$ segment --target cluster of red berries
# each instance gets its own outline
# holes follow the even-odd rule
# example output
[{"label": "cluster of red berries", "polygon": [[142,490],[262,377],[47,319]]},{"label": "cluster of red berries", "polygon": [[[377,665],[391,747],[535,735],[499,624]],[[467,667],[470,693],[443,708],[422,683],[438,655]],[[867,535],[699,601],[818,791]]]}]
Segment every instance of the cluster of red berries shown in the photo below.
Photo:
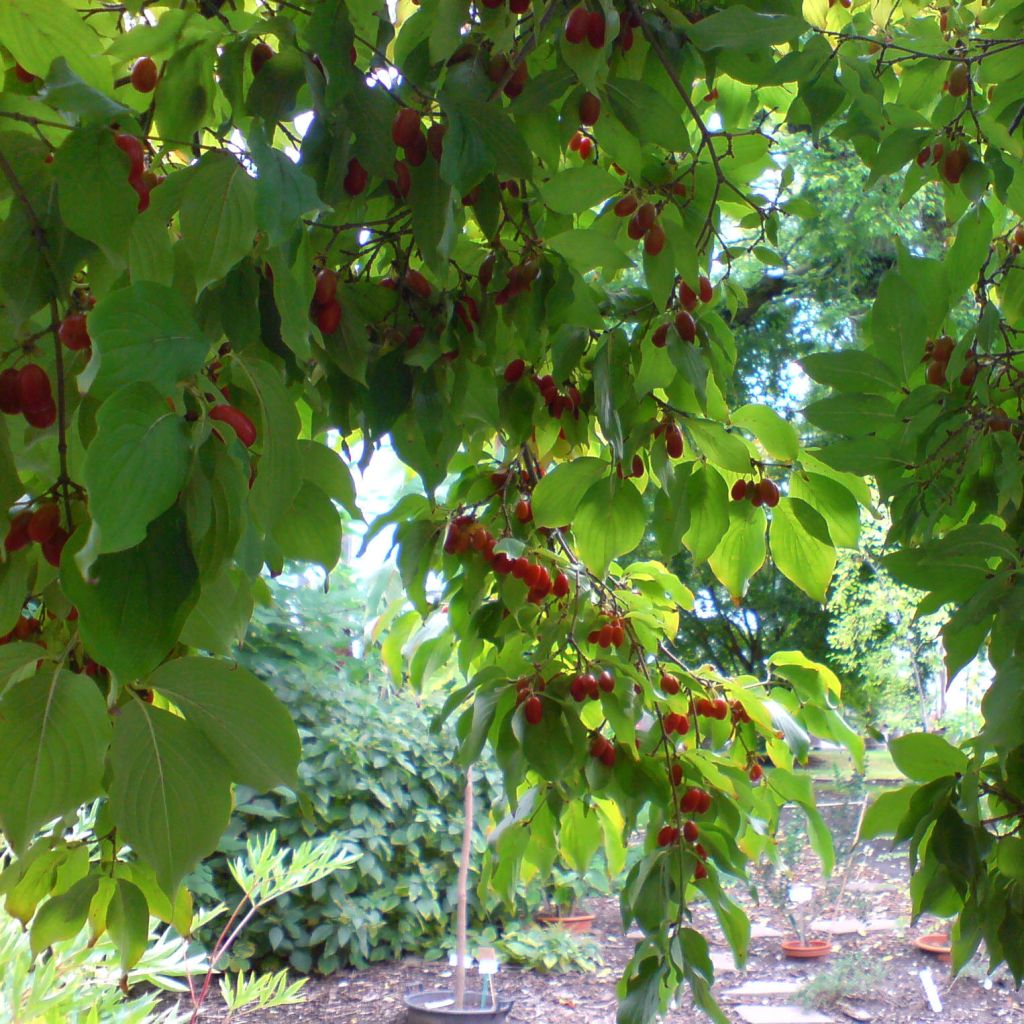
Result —
[{"label": "cluster of red berries", "polygon": [[698,282],[698,288],[695,292],[685,281],[680,281],[678,289],[679,302],[686,310],[691,312],[695,310],[699,303],[710,304],[714,295],[714,288],[709,278],[705,275],[700,275]]},{"label": "cluster of red berries", "polygon": [[920,150],[916,158],[916,162],[920,168],[925,168],[929,163],[939,166],[940,175],[950,184],[958,184],[971,159],[971,154],[967,147],[961,144],[947,148],[943,142],[939,141]]},{"label": "cluster of red berries", "polygon": [[[540,263],[534,258],[526,258],[519,264],[510,268],[507,275],[507,284],[494,295],[494,302],[496,306],[501,306],[507,303],[510,299],[530,290],[534,281],[540,274]],[[490,269],[493,273],[493,262]]]},{"label": "cluster of red berries", "polygon": [[444,552],[451,555],[461,555],[473,550],[482,554],[497,575],[511,575],[528,586],[528,601],[538,604],[549,595],[559,599],[566,596],[569,590],[569,580],[565,573],[559,573],[553,578],[546,568],[522,556],[512,559],[508,554],[495,552],[496,540],[488,529],[469,515],[463,515],[455,518],[449,526],[444,543]]},{"label": "cluster of red berries", "polygon": [[[925,343],[924,360],[928,362],[926,378],[929,383],[942,388],[946,385],[948,365],[955,348],[955,340],[946,334],[936,339],[930,339]],[[960,377],[960,384],[970,387],[977,377],[978,369],[975,352],[971,350],[967,354],[965,365]]]},{"label": "cluster of red berries", "polygon": [[594,737],[590,747],[590,751],[591,755],[601,761],[605,766],[610,768],[614,766],[616,759],[616,753],[615,746],[603,736],[599,734]]},{"label": "cluster of red berries", "polygon": [[611,617],[602,625],[590,631],[587,638],[588,642],[604,648],[613,647],[618,648],[622,646],[626,638],[624,620],[620,617]]},{"label": "cluster of red berries", "polygon": [[684,440],[682,432],[678,425],[672,419],[667,417],[659,423],[654,432],[655,437],[664,434],[667,454],[673,459],[678,459],[682,457],[684,452]]},{"label": "cluster of red berries", "polygon": [[336,331],[340,323],[342,311],[336,296],[338,280],[337,275],[332,269],[324,268],[317,273],[310,313],[312,319],[322,333],[328,336]]},{"label": "cluster of red berries", "polygon": [[[586,40],[593,49],[603,49],[606,39],[606,21],[603,11],[591,12],[581,5],[571,10],[564,24],[564,35],[566,42],[574,45],[579,44]],[[628,52],[632,47],[634,39],[634,29],[640,26],[639,18],[631,12],[623,20],[616,42],[624,52]]]},{"label": "cluster of red berries", "polygon": [[569,151],[577,153],[582,160],[587,160],[592,155],[594,148],[594,140],[589,136],[580,131],[576,131],[571,138],[569,144]]},{"label": "cluster of red berries", "polygon": [[669,712],[663,716],[662,723],[663,732],[666,736],[674,734],[685,735],[689,732],[690,726],[689,716],[684,715],[673,712]]},{"label": "cluster of red berries", "polygon": [[114,142],[128,157],[130,162],[128,182],[138,195],[138,212],[146,211],[150,203],[150,191],[164,181],[164,177],[146,169],[142,142],[134,136],[126,133],[116,133]]},{"label": "cluster of red berries", "polygon": [[[528,78],[528,70],[525,60],[521,58],[514,68],[506,55],[502,54],[493,54],[488,64],[487,73],[489,79],[496,84],[503,81],[508,77],[501,89],[510,100],[517,98],[522,92]],[[509,70],[513,71],[509,77]]]},{"label": "cluster of red berries", "polygon": [[630,217],[627,227],[628,237],[635,241],[643,240],[645,253],[656,257],[662,250],[666,241],[666,235],[658,220],[658,209],[653,203],[647,202],[640,204],[635,196],[628,195],[617,201],[613,208],[614,214],[619,217]]},{"label": "cluster of red berries", "polygon": [[[680,339],[686,342],[692,343],[696,340],[697,330],[696,322],[690,312],[686,310],[680,310],[676,314],[672,323]],[[670,323],[663,323],[656,328],[652,335],[652,342],[655,347],[663,348],[667,345]]]},{"label": "cluster of red berries", "polygon": [[21,512],[11,520],[4,544],[7,553],[13,553],[33,543],[39,544],[46,561],[55,567],[59,566],[61,554],[70,534],[61,526],[59,506],[52,502],[45,502],[32,511]]},{"label": "cluster of red berries", "polygon": [[772,509],[778,505],[780,498],[780,492],[778,486],[772,481],[766,478],[756,481],[738,480],[733,485],[730,492],[733,501],[749,500],[754,507],[765,506]]},{"label": "cluster of red berries", "polygon": [[724,720],[729,716],[730,710],[730,704],[724,699],[720,698],[713,700],[706,698],[699,698],[694,705],[694,711],[699,716],[713,718],[719,720]]},{"label": "cluster of red berries", "polygon": [[396,114],[392,122],[391,134],[394,144],[403,151],[404,158],[411,167],[420,166],[427,156],[427,140],[423,131],[421,117],[417,111],[408,107],[402,107]]},{"label": "cluster of red berries", "polygon": [[516,699],[516,706],[524,705],[524,715],[529,724],[538,724],[543,716],[543,704],[535,690],[542,692],[546,688],[542,679],[535,685],[533,680],[529,677],[524,676],[519,678],[516,683],[517,694]]},{"label": "cluster of red berries", "polygon": [[91,339],[88,332],[85,313],[71,313],[64,318],[58,328],[58,337],[61,343],[70,350],[75,351],[91,349]]},{"label": "cluster of red berries", "polygon": [[19,369],[8,368],[0,372],[0,411],[9,415],[21,414],[31,426],[41,429],[51,426],[56,421],[57,409],[48,375],[42,367],[30,363]]},{"label": "cluster of red berries", "polygon": [[606,669],[596,677],[590,672],[578,674],[572,679],[569,689],[570,694],[576,703],[581,703],[588,698],[595,700],[599,699],[601,692],[610,693],[615,690],[615,679],[612,673]]},{"label": "cluster of red berries", "polygon": [[39,620],[30,616],[22,614],[11,631],[0,637],[0,646],[19,641],[30,641],[42,646],[46,646],[40,635],[42,627]]},{"label": "cluster of red berries", "polygon": [[559,420],[565,412],[571,412],[577,419],[582,402],[582,395],[574,384],[568,384],[564,393],[560,392],[554,378],[550,375],[539,376],[534,374],[533,381],[538,389],[551,417]]}]

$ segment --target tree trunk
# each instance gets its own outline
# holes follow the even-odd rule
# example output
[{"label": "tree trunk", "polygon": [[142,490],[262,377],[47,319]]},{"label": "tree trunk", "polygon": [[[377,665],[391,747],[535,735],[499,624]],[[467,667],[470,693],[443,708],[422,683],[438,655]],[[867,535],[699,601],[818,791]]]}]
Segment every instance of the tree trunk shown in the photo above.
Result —
[{"label": "tree trunk", "polygon": [[457,889],[456,946],[457,962],[455,976],[455,997],[456,1009],[463,1009],[465,1000],[467,925],[467,883],[472,841],[473,819],[473,787],[472,766],[467,771],[467,780],[465,790],[464,826]]}]

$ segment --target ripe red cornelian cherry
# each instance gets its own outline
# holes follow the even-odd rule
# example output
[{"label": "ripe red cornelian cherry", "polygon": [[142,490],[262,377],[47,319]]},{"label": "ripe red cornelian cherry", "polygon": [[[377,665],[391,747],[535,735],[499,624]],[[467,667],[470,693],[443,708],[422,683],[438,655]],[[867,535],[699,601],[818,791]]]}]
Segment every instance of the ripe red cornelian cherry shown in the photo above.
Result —
[{"label": "ripe red cornelian cherry", "polygon": [[158,71],[155,61],[150,57],[140,57],[133,66],[130,75],[131,85],[139,92],[145,94],[153,91],[157,83]]},{"label": "ripe red cornelian cherry", "polygon": [[245,413],[233,406],[224,404],[216,406],[209,411],[209,419],[224,423],[233,429],[241,442],[247,447],[251,446],[257,438],[257,432],[255,426],[251,420]]}]

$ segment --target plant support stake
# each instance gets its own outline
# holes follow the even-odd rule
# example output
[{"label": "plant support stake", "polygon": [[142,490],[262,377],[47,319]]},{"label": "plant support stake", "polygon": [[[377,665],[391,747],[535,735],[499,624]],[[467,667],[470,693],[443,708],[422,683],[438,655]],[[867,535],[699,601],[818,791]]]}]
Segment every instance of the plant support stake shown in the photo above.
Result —
[{"label": "plant support stake", "polygon": [[467,771],[467,780],[465,790],[465,806],[463,836],[457,886],[456,951],[457,962],[455,977],[455,999],[456,1009],[460,1010],[464,1008],[465,989],[467,930],[467,883],[472,836],[473,820],[473,787],[472,766]]}]

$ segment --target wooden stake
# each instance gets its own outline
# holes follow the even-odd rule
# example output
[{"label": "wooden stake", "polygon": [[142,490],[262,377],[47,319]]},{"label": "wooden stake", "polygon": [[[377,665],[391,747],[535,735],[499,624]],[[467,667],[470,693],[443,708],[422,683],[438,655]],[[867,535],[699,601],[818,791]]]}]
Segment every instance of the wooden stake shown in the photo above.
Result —
[{"label": "wooden stake", "polygon": [[455,976],[455,1007],[459,1010],[464,1009],[467,945],[467,883],[472,841],[473,819],[473,787],[472,766],[467,771],[467,780],[465,790],[465,801],[464,824],[457,888],[456,949],[457,962]]}]

